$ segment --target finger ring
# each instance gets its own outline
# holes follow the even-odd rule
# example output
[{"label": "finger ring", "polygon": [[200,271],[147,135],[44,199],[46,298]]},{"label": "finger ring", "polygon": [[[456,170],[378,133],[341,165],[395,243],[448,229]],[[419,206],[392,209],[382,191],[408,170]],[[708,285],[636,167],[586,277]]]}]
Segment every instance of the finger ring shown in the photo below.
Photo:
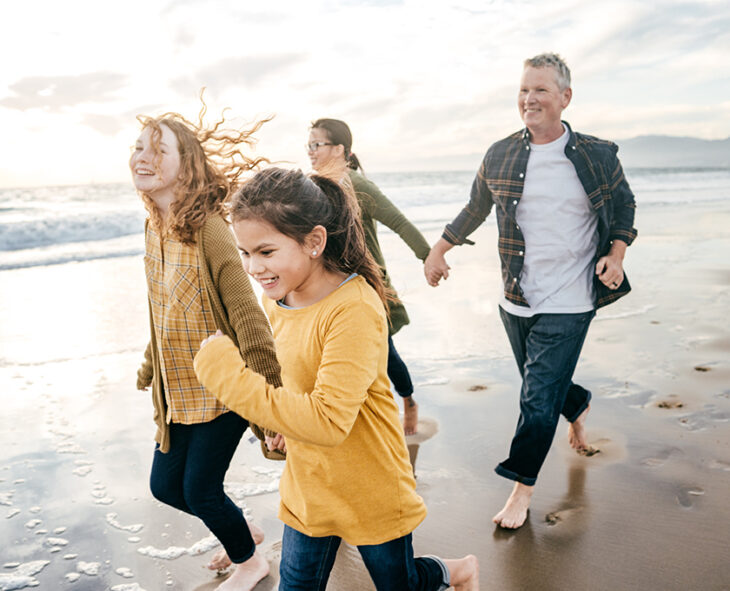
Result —
[{"label": "finger ring", "polygon": [[616,282],[614,282],[610,285],[612,285],[612,287],[618,287],[618,283]]}]

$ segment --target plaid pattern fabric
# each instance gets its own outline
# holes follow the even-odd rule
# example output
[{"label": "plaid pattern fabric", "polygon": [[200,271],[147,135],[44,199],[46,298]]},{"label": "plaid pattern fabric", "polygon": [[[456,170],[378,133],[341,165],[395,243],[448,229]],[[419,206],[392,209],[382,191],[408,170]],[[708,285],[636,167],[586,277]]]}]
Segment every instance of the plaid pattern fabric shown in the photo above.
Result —
[{"label": "plaid pattern fabric", "polygon": [[149,297],[159,355],[160,370],[167,408],[166,422],[193,424],[207,422],[223,414],[227,409],[198,382],[193,367],[193,359],[199,349],[201,341],[216,330],[215,320],[203,292],[203,287],[199,271],[198,249],[170,237],[162,239],[148,223],[145,238],[145,266]]},{"label": "plaid pattern fabric", "polygon": [[[517,305],[529,306],[518,283],[524,260],[525,244],[523,235],[516,221],[516,211],[523,192],[524,181],[530,150],[530,135],[526,129],[493,144],[486,154],[473,183],[469,202],[452,222],[446,226],[442,237],[452,245],[475,244],[466,238],[478,228],[495,205],[499,237],[498,246],[506,299]],[[617,156],[617,146],[611,142],[574,132],[564,121],[570,136],[564,153],[574,166],[580,181],[597,215],[598,223],[598,245],[596,260],[608,253],[612,241],[618,239],[630,245],[638,234],[634,226],[635,201]],[[617,290],[610,290],[595,277],[596,307],[601,307],[616,300],[630,291],[630,285],[626,277]]]}]

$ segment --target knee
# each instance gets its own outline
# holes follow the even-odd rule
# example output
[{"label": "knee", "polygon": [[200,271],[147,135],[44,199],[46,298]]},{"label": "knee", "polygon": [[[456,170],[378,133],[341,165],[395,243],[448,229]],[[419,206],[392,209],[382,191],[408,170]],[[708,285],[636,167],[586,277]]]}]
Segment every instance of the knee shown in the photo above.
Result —
[{"label": "knee", "polygon": [[224,494],[222,489],[193,486],[186,486],[183,491],[184,498],[186,505],[190,508],[191,512],[200,517],[210,514],[214,514],[220,511],[224,501]]},{"label": "knee", "polygon": [[153,476],[150,480],[150,490],[154,498],[163,503],[175,507],[179,507],[183,502],[183,492],[180,486],[167,480],[160,478],[156,478]]}]

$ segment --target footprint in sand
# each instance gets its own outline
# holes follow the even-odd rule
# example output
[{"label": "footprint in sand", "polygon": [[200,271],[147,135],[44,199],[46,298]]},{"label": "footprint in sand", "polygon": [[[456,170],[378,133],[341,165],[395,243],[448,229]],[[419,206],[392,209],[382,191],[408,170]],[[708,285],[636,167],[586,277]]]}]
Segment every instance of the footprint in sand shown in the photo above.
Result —
[{"label": "footprint in sand", "polygon": [[677,494],[677,500],[680,505],[685,508],[690,508],[693,504],[694,497],[705,495],[705,491],[699,487],[688,487],[680,490]]},{"label": "footprint in sand", "polygon": [[677,395],[669,395],[667,398],[656,402],[657,408],[666,409],[674,409],[683,408],[684,404]]},{"label": "footprint in sand", "polygon": [[713,460],[709,465],[710,469],[726,471],[730,471],[730,463],[718,460]]},{"label": "footprint in sand", "polygon": [[580,520],[577,520],[579,514],[583,511],[583,507],[569,507],[551,512],[545,515],[545,522],[549,528],[558,525],[564,525],[566,528],[570,523],[574,526],[579,527]]},{"label": "footprint in sand", "polygon": [[671,456],[676,453],[681,453],[681,450],[677,448],[667,448],[662,450],[654,457],[648,457],[641,460],[641,464],[650,467],[657,467],[661,466],[666,463]]},{"label": "footprint in sand", "polygon": [[707,365],[699,365],[694,367],[694,370],[700,372],[707,372],[711,371],[711,367],[710,367]]},{"label": "footprint in sand", "polygon": [[472,392],[481,391],[487,390],[488,388],[486,385],[478,384],[474,385],[473,385],[468,388],[468,391]]}]

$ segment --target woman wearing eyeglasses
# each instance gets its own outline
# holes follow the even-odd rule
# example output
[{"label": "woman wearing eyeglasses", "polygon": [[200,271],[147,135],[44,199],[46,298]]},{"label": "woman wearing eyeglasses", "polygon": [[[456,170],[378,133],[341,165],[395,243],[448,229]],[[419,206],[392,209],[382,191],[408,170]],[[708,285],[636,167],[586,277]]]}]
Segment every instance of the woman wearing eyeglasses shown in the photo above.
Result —
[{"label": "woman wearing eyeglasses", "polygon": [[404,411],[404,431],[407,436],[416,433],[418,420],[418,406],[413,397],[414,388],[408,369],[395,348],[392,337],[401,328],[410,322],[404,305],[397,297],[391,285],[377,235],[377,221],[383,224],[399,235],[421,261],[425,261],[431,248],[420,232],[380,190],[375,184],[364,176],[359,160],[352,150],[352,134],[347,124],[341,120],[322,118],[312,124],[307,145],[308,154],[314,171],[332,170],[340,167],[345,170],[352,184],[360,206],[367,247],[383,271],[385,285],[394,297],[389,303],[389,345],[387,373],[396,391],[403,399]]}]

